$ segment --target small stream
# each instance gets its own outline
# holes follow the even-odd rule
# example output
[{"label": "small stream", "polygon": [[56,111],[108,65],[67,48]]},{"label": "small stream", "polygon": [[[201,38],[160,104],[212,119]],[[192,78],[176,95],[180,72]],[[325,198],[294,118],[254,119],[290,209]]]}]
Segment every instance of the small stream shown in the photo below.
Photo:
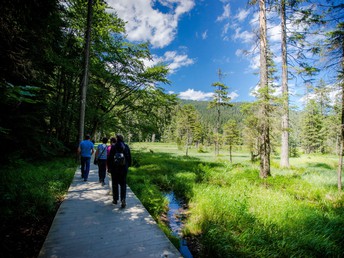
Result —
[{"label": "small stream", "polygon": [[170,192],[165,194],[165,195],[169,202],[169,209],[167,213],[167,218],[169,222],[169,225],[172,231],[173,235],[179,238],[180,244],[180,248],[179,250],[183,257],[186,258],[193,258],[193,257],[187,245],[186,239],[185,241],[182,236],[183,220],[184,212],[183,214],[184,209],[182,206],[181,202],[176,199],[174,193]]}]

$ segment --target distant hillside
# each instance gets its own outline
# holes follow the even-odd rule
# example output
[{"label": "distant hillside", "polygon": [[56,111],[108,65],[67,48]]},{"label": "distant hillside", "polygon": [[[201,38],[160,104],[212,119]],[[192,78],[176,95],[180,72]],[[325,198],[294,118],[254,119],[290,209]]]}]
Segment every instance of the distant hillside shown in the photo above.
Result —
[{"label": "distant hillside", "polygon": [[[216,118],[217,113],[216,109],[208,109],[209,101],[204,101],[184,100],[180,100],[181,104],[184,105],[189,104],[193,105],[200,114],[202,119],[202,120],[205,124],[214,125],[216,124]],[[243,117],[242,113],[240,111],[241,107],[244,103],[240,102],[236,102],[234,103],[230,103],[234,106],[230,107],[221,107],[221,125],[227,122],[228,120],[233,119],[240,123],[242,121]]]}]

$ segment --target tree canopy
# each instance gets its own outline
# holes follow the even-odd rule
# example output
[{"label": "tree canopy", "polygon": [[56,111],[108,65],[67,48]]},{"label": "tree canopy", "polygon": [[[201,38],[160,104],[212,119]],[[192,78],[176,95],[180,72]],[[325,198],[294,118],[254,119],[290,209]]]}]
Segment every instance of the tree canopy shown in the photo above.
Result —
[{"label": "tree canopy", "polygon": [[[7,147],[0,159],[9,159],[14,156],[19,157],[44,157],[75,149],[78,143],[78,135],[80,88],[82,77],[82,65],[87,6],[84,1],[72,0],[62,3],[56,0],[38,1],[5,1],[0,3],[3,14],[0,18],[0,91],[2,95],[1,109],[7,111],[0,114],[0,139]],[[102,1],[93,1],[93,17],[90,50],[89,75],[85,121],[85,131],[94,137],[119,132],[131,133],[134,137],[139,138],[144,134],[137,125],[139,121],[146,121],[145,126],[149,126],[151,133],[159,134],[169,118],[166,112],[161,111],[175,105],[175,95],[167,95],[159,84],[170,83],[167,79],[168,68],[163,63],[148,67],[144,60],[150,60],[151,56],[148,43],[133,44],[126,40],[124,22],[114,14],[107,12],[107,4]]]}]

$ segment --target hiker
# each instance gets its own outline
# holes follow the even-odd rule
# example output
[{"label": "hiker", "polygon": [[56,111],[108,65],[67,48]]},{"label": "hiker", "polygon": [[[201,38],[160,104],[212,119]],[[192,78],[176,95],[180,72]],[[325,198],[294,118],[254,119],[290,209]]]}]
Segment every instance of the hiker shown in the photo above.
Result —
[{"label": "hiker", "polygon": [[101,183],[103,187],[105,184],[106,171],[107,163],[107,146],[108,138],[104,137],[102,140],[102,144],[99,144],[96,151],[95,156],[95,164],[98,165],[98,169],[99,183]]},{"label": "hiker", "polygon": [[84,140],[80,143],[78,148],[78,152],[81,157],[81,178],[83,178],[85,182],[87,181],[89,173],[90,168],[90,164],[91,156],[93,155],[94,151],[94,145],[90,140],[90,135],[86,135]]},{"label": "hiker", "polygon": [[120,193],[121,207],[124,208],[126,207],[126,180],[128,169],[131,165],[131,156],[130,149],[128,145],[124,143],[123,135],[116,135],[116,142],[111,148],[109,158],[110,171],[112,180],[113,204],[117,204],[119,197],[119,187],[120,189]]},{"label": "hiker", "polygon": [[109,160],[110,152],[112,146],[115,145],[116,141],[116,138],[115,137],[111,137],[110,140],[110,144],[107,148],[107,172],[110,173],[110,165],[112,164],[109,164]]}]

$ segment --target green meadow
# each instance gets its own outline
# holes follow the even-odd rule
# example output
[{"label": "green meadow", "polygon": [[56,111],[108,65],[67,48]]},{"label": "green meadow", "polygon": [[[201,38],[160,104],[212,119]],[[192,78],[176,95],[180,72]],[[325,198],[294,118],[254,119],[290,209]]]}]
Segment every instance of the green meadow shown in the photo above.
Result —
[{"label": "green meadow", "polygon": [[[178,240],[173,237],[163,218],[169,203],[164,194],[171,191],[188,206],[184,230],[184,236],[201,246],[200,252],[194,257],[344,257],[344,201],[343,194],[338,192],[336,168],[338,157],[329,155],[304,155],[290,159],[291,169],[280,169],[278,157],[272,156],[271,167],[272,176],[264,180],[259,178],[259,162],[252,163],[246,150],[235,150],[232,165],[227,152],[223,151],[215,158],[213,150],[204,148],[202,153],[198,153],[196,149],[191,149],[187,158],[184,150],[180,149],[174,144],[152,143],[131,143],[134,162],[134,166],[130,168],[128,184],[173,242],[178,246]],[[34,256],[38,253],[59,204],[71,183],[77,165],[71,157],[33,163],[18,160],[11,165],[0,169],[1,217],[3,224],[1,231],[5,238],[0,245],[5,254],[17,249],[16,256],[30,255]],[[32,232],[41,232],[35,236]],[[23,229],[29,229],[23,233]]]},{"label": "green meadow", "polygon": [[160,143],[131,143],[135,166],[130,169],[128,184],[149,211],[168,234],[168,230],[161,220],[161,216],[166,210],[168,203],[163,194],[168,191],[173,191],[178,198],[187,204],[188,212],[183,231],[184,236],[197,240],[201,246],[201,251],[196,257],[344,257],[344,198],[337,188],[337,157],[329,155],[304,155],[290,159],[291,169],[280,169],[278,157],[271,156],[271,178],[259,179],[259,163],[251,163],[248,152],[239,149],[233,153],[233,163],[229,162],[229,153],[223,150],[217,158],[212,149],[205,149],[201,154],[192,148],[186,158],[184,150],[178,149],[177,145]]}]

